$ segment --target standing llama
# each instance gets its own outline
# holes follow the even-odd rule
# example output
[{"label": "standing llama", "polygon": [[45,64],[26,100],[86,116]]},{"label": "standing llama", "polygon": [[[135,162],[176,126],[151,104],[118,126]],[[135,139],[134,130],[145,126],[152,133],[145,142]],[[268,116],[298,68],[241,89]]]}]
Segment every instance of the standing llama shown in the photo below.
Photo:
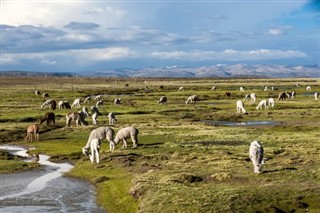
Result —
[{"label": "standing llama", "polygon": [[263,147],[260,142],[256,141],[253,141],[250,146],[249,151],[249,155],[254,167],[254,173],[258,173],[256,174],[262,173],[262,165],[264,164],[263,159],[264,151]]},{"label": "standing llama", "polygon": [[25,138],[25,141],[29,142],[33,142],[33,138],[37,143],[39,140],[39,125],[37,124],[33,124],[27,127],[27,134]]},{"label": "standing llama", "polygon": [[114,130],[112,128],[108,127],[99,127],[93,130],[92,130],[87,141],[87,144],[82,149],[83,154],[88,155],[89,153],[89,149],[91,145],[92,140],[94,139],[98,139],[100,142],[105,139],[110,143],[110,149],[111,153],[114,149],[115,147],[114,139],[113,141],[114,134]]},{"label": "standing llama", "polygon": [[116,135],[114,140],[115,144],[115,145],[119,143],[120,140],[124,141],[123,142],[123,148],[127,149],[127,139],[130,137],[133,143],[133,148],[137,147],[138,141],[138,137],[139,131],[135,127],[129,126],[131,127],[126,127],[119,130],[118,131]]}]

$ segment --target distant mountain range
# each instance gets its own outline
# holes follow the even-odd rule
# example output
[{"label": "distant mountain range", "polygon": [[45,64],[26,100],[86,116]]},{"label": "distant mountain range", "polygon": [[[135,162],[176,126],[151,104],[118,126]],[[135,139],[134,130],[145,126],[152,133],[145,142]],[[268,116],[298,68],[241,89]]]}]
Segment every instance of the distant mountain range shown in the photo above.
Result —
[{"label": "distant mountain range", "polygon": [[255,77],[260,78],[295,78],[299,77],[316,78],[320,78],[320,68],[318,65],[302,66],[269,65],[249,65],[245,64],[225,65],[220,64],[220,65],[201,67],[185,67],[175,66],[159,68],[155,68],[133,69],[127,68],[111,70],[91,71],[72,73],[62,73],[58,72],[52,73],[23,71],[2,71],[0,75],[15,76],[45,76],[43,75],[52,76],[68,76],[113,77],[172,77],[195,78],[215,77],[230,78],[251,78]]}]

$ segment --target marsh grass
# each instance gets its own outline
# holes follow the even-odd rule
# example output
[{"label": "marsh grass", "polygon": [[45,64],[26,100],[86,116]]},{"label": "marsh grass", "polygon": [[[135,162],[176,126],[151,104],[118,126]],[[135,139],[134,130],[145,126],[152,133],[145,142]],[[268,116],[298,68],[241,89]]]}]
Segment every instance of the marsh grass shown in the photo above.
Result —
[{"label": "marsh grass", "polygon": [[[50,155],[52,161],[68,161],[76,165],[67,175],[85,179],[96,185],[98,203],[109,212],[282,212],[319,212],[320,176],[319,157],[320,145],[320,101],[316,102],[313,96],[305,95],[305,85],[311,85],[314,91],[320,91],[319,79],[150,79],[78,78],[75,85],[73,78],[53,78],[49,80],[44,78],[1,78],[0,123],[0,142],[18,144],[37,148],[31,154],[40,153]],[[101,164],[93,164],[82,154],[81,150],[94,126],[76,127],[73,122],[70,128],[65,128],[65,114],[70,110],[56,110],[56,126],[40,125],[40,143],[24,143],[25,129],[29,124],[38,122],[42,115],[49,110],[39,108],[46,99],[33,95],[36,88],[42,92],[48,92],[51,98],[57,100],[68,100],[71,104],[75,98],[83,98],[89,95],[105,94],[104,107],[100,109],[99,126],[108,126],[107,114],[112,111],[116,113],[118,121],[112,128],[116,131],[122,127],[132,125],[140,130],[138,147],[133,150],[131,140],[126,150],[122,149],[122,143],[118,144],[114,152],[110,154],[108,143],[103,140],[101,151]],[[275,108],[265,111],[255,109],[256,104],[244,102],[249,115],[236,114],[235,101],[244,98],[245,94],[255,92],[259,100],[271,97],[276,99],[279,92],[285,90],[298,92],[296,98],[276,102]],[[257,175],[253,173],[253,167],[248,155],[249,144],[254,140],[262,141],[265,151],[264,173]],[[241,122],[254,121],[279,121],[279,126],[236,126],[232,127],[207,125],[202,120]],[[5,159],[1,161],[0,172],[9,172],[33,168],[34,164]],[[201,100],[195,105],[185,103],[187,96],[197,94]],[[168,105],[160,105],[156,102],[165,94],[168,98]],[[122,103],[117,106],[112,105],[115,97],[122,97]],[[265,85],[274,86],[275,90],[262,91]],[[245,86],[245,92],[239,92],[239,86]],[[224,96],[227,91],[231,92],[231,98]],[[217,87],[217,91],[209,91],[213,85]],[[183,91],[176,91],[181,86],[185,87]],[[91,117],[86,119],[92,124]],[[302,87],[295,87],[298,82]],[[88,107],[95,103],[91,102]]]}]

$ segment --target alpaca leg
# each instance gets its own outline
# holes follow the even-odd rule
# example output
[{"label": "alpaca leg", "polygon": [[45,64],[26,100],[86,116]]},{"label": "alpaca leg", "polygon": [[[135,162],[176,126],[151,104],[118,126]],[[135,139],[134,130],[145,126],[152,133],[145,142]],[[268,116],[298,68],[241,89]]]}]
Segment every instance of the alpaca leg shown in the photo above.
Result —
[{"label": "alpaca leg", "polygon": [[96,152],[95,155],[96,159],[96,163],[99,163],[99,150],[97,149],[94,151]]},{"label": "alpaca leg", "polygon": [[125,138],[123,140],[123,148],[126,149],[127,147],[127,142]]},{"label": "alpaca leg", "polygon": [[136,148],[138,143],[138,140],[136,136],[132,135],[131,137],[133,144],[133,148]]}]

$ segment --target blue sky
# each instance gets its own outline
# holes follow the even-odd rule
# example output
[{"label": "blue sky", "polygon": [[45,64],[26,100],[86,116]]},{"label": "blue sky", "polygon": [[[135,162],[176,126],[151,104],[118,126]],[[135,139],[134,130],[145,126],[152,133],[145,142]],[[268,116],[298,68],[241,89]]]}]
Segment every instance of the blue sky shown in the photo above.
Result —
[{"label": "blue sky", "polygon": [[240,63],[253,64],[312,65],[319,65],[320,59],[319,53],[320,47],[320,5],[317,0],[312,1],[300,0],[268,0],[198,1],[194,0],[184,1],[153,1],[149,0],[141,1],[63,1],[59,0],[43,1],[26,1],[1,0],[1,70],[56,71],[66,72],[115,69],[124,68],[139,68],[173,66],[210,66],[218,64],[236,64]]}]

